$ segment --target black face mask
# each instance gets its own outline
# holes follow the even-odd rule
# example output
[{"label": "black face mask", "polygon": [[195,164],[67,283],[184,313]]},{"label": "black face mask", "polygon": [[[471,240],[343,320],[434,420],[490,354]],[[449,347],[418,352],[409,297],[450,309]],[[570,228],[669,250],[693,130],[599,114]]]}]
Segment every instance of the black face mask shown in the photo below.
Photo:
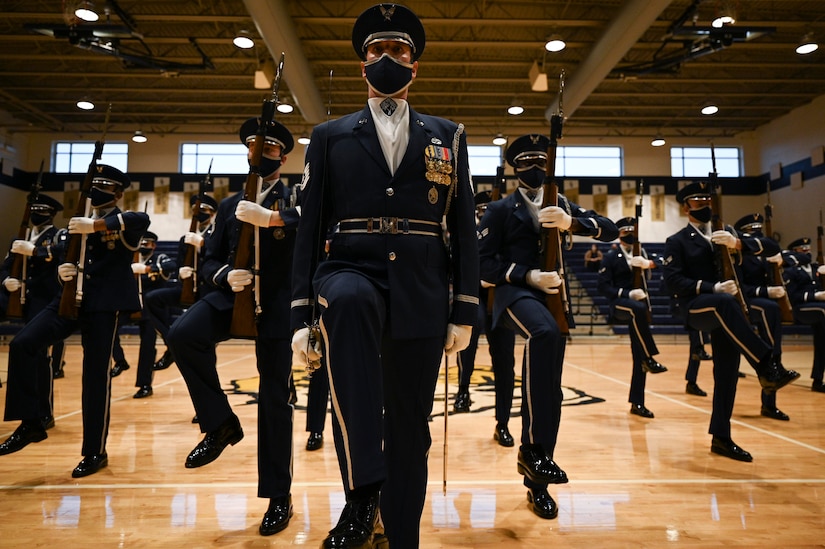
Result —
[{"label": "black face mask", "polygon": [[709,222],[712,216],[712,212],[711,208],[707,206],[696,210],[690,210],[690,215],[695,219],[701,223],[705,223]]},{"label": "black face mask", "polygon": [[52,220],[52,216],[47,214],[37,213],[32,213],[30,217],[32,224],[36,227],[46,224]]},{"label": "black face mask", "polygon": [[116,195],[103,190],[96,187],[92,187],[90,191],[89,196],[91,200],[91,205],[96,208],[97,208],[110,203],[114,201]]},{"label": "black face mask", "polygon": [[259,172],[262,178],[265,180],[271,176],[279,170],[281,166],[281,157],[271,158],[262,155],[260,163]]},{"label": "black face mask", "polygon": [[797,261],[800,266],[810,265],[812,258],[810,253],[800,252],[789,252]]},{"label": "black face mask", "polygon": [[636,242],[636,237],[633,235],[628,235],[620,237],[620,241],[626,244],[631,245],[635,244]]},{"label": "black face mask", "polygon": [[380,58],[366,62],[364,66],[367,80],[370,87],[377,93],[384,96],[393,96],[401,92],[412,83],[412,71],[413,65],[397,60],[385,52]]},{"label": "black face mask", "polygon": [[522,171],[517,171],[516,174],[521,186],[534,190],[538,189],[543,183],[546,176],[544,169],[537,167],[532,167]]},{"label": "black face mask", "polygon": [[143,256],[148,256],[152,254],[154,249],[152,248],[141,247],[140,249],[139,247],[139,253]]},{"label": "black face mask", "polygon": [[199,213],[195,215],[195,219],[200,223],[204,223],[210,219],[211,215],[207,212],[199,212]]}]

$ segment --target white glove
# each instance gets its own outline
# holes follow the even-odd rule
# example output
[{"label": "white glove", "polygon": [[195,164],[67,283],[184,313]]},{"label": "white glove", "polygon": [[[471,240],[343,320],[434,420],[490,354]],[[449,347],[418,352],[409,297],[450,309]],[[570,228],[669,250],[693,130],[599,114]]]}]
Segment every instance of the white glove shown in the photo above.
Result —
[{"label": "white glove", "polygon": [[825,301],[825,291],[818,291],[814,293],[815,300],[820,301]]},{"label": "white glove", "polygon": [[559,287],[562,283],[561,279],[556,271],[552,271],[548,272],[537,269],[533,269],[527,272],[526,280],[529,285],[546,293],[551,294],[559,293]]},{"label": "white glove", "polygon": [[630,263],[631,267],[645,269],[651,269],[651,260],[647,259],[642,256],[633,256]]},{"label": "white glove", "polygon": [[724,246],[730,249],[735,249],[738,241],[737,237],[730,233],[724,230],[718,230],[712,232],[711,237],[711,242],[715,244]]},{"label": "white glove", "polygon": [[21,286],[20,280],[12,277],[8,277],[3,280],[3,285],[10,294],[19,290]]},{"label": "white glove", "polygon": [[739,292],[736,283],[732,280],[728,280],[721,282],[716,282],[713,289],[713,293],[725,293],[731,295],[735,295]]},{"label": "white glove", "polygon": [[786,295],[786,289],[782,286],[767,286],[768,297],[771,299],[780,299]]},{"label": "white glove", "polygon": [[783,262],[782,253],[778,253],[776,254],[766,258],[766,262],[767,261],[771,263],[781,265]]},{"label": "white glove", "polygon": [[817,268],[817,273],[820,275],[825,275],[825,265],[822,265]]},{"label": "white glove", "polygon": [[323,356],[320,341],[315,341],[314,345],[310,346],[309,341],[310,329],[306,327],[298,330],[294,333],[291,341],[292,355],[292,361],[293,367],[297,367],[306,368],[311,363],[320,361],[321,357]]},{"label": "white glove", "polygon": [[445,352],[449,356],[453,355],[458,352],[467,348],[470,342],[472,331],[472,326],[449,323],[447,327],[447,332],[444,347]]},{"label": "white glove", "polygon": [[69,220],[68,229],[69,234],[89,234],[95,232],[94,225],[95,220],[87,217],[73,217]]},{"label": "white glove", "polygon": [[149,266],[139,262],[131,263],[132,272],[136,275],[140,275],[145,274],[149,271]]},{"label": "white glove", "polygon": [[184,243],[193,246],[197,248],[201,248],[204,242],[204,238],[200,235],[196,233],[192,232],[187,232],[184,236]]},{"label": "white glove", "polygon": [[12,242],[11,251],[13,253],[28,256],[32,256],[36,245],[26,240],[15,240]]},{"label": "white glove", "polygon": [[71,280],[77,276],[77,266],[72,263],[64,263],[58,266],[58,275],[61,280],[65,282]]},{"label": "white glove", "polygon": [[548,228],[557,228],[563,230],[569,229],[572,223],[572,218],[563,208],[556,206],[549,206],[540,210],[538,214],[538,220],[543,227]]},{"label": "white glove", "polygon": [[241,200],[236,207],[235,216],[242,221],[260,227],[269,227],[272,210],[267,209],[254,202],[245,200]]},{"label": "white glove", "polygon": [[252,283],[253,275],[251,271],[244,269],[232,269],[227,275],[227,282],[229,283],[230,287],[233,292],[241,292],[244,288],[246,286]]},{"label": "white glove", "polygon": [[647,295],[644,290],[638,288],[630,290],[629,295],[630,299],[638,301],[641,301],[647,298]]},{"label": "white glove", "polygon": [[185,266],[179,267],[178,275],[179,279],[184,280],[189,278],[193,276],[194,272],[193,267]]}]

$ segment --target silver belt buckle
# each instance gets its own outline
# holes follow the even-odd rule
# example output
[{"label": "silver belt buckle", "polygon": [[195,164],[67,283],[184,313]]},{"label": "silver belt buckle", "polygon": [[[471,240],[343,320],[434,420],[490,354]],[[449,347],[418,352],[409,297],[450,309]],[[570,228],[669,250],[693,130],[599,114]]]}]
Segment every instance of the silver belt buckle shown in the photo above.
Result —
[{"label": "silver belt buckle", "polygon": [[385,234],[397,234],[397,225],[398,217],[380,217],[380,233]]}]

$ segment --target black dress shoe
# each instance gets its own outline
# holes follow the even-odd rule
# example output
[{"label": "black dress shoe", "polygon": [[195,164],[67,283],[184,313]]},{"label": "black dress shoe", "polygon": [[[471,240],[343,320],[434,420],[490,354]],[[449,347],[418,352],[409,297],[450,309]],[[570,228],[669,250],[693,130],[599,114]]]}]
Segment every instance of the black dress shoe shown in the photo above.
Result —
[{"label": "black dress shoe", "polygon": [[752,455],[737,445],[730,439],[724,439],[720,437],[713,436],[711,448],[711,452],[739,461],[750,462],[753,460]]},{"label": "black dress shoe", "polygon": [[811,389],[812,391],[817,392],[825,393],[825,382],[824,384],[822,380],[814,380],[812,384]]},{"label": "black dress shoe", "polygon": [[167,369],[174,363],[174,359],[170,351],[167,349],[158,361],[154,363],[153,368],[155,371]]},{"label": "black dress shoe", "polygon": [[129,364],[125,360],[121,360],[115,362],[111,370],[111,377],[116,377],[120,375],[124,371],[130,368]]},{"label": "black dress shoe", "polygon": [[44,430],[48,430],[54,427],[55,425],[55,421],[53,415],[48,415],[50,416],[45,416],[41,418],[41,424]]},{"label": "black dress shoe", "polygon": [[192,417],[191,423],[196,424],[200,423],[199,422],[199,419],[197,415],[196,415]]},{"label": "black dress shoe", "polygon": [[141,386],[137,392],[133,396],[134,399],[139,399],[149,397],[153,395],[153,388],[149,385]]},{"label": "black dress shoe", "polygon": [[315,451],[321,449],[323,446],[323,434],[319,432],[312,432],[308,437],[306,445],[306,451]]},{"label": "black dress shoe", "polygon": [[497,424],[494,433],[493,438],[497,441],[499,445],[506,447],[514,447],[514,440],[508,429],[507,425]]},{"label": "black dress shoe", "polygon": [[669,371],[666,367],[659,363],[653,358],[647,358],[642,361],[642,367],[645,372],[653,374],[663,373]]},{"label": "black dress shoe", "polygon": [[39,420],[34,421],[24,421],[0,446],[0,455],[10,454],[20,450],[31,443],[42,441],[48,437],[45,429]]},{"label": "black dress shoe", "polygon": [[706,352],[706,351],[703,347],[698,353],[698,357],[699,359],[704,361],[708,360],[712,360],[712,355]]},{"label": "black dress shoe", "polygon": [[347,502],[337,524],[329,533],[322,543],[322,549],[370,549],[374,547],[374,538],[375,530],[378,520],[378,505],[379,497],[376,495],[363,500]]},{"label": "black dress shoe", "polygon": [[556,503],[549,494],[545,488],[529,489],[527,493],[527,499],[531,510],[538,516],[545,519],[552,519],[557,517],[558,513],[558,507]]},{"label": "black dress shoe", "polygon": [[632,404],[630,409],[630,413],[634,415],[640,416],[646,418],[651,418],[651,419],[655,417],[653,413],[642,404]]},{"label": "black dress shoe", "polygon": [[789,421],[789,416],[777,408],[770,408],[762,405],[760,413],[762,416],[767,417],[773,419],[785,421]]},{"label": "black dress shoe", "polygon": [[290,519],[293,515],[293,509],[291,500],[291,496],[285,496],[283,497],[270,499],[270,504],[263,518],[259,528],[259,533],[264,536],[272,535],[283,530],[288,526]]},{"label": "black dress shoe", "polygon": [[233,414],[216,429],[206,434],[202,441],[192,450],[186,459],[185,468],[196,468],[209,464],[218,458],[227,445],[234,445],[242,439],[244,436],[238,417]]},{"label": "black dress shoe", "polygon": [[107,454],[105,451],[104,453],[85,456],[75,468],[72,472],[71,476],[74,478],[79,478],[91,475],[97,472],[108,465],[108,459]]},{"label": "black dress shoe", "polygon": [[688,394],[705,397],[708,394],[703,390],[694,382],[688,381],[686,385],[686,393]]},{"label": "black dress shoe", "polygon": [[756,366],[756,370],[761,387],[768,393],[775,392],[796,379],[801,375],[793,370],[787,370],[779,363],[771,359],[766,359]]},{"label": "black dress shoe", "polygon": [[454,413],[466,413],[470,411],[470,405],[472,404],[472,400],[470,398],[469,392],[459,391],[456,395],[454,402]]},{"label": "black dress shoe", "polygon": [[551,459],[546,454],[541,445],[537,444],[521,445],[518,455],[517,468],[519,473],[525,476],[534,483],[541,484],[558,484],[567,483],[568,479],[566,473]]},{"label": "black dress shoe", "polygon": [[65,377],[65,373],[63,368],[61,365],[61,367],[53,372],[53,379],[60,379]]}]

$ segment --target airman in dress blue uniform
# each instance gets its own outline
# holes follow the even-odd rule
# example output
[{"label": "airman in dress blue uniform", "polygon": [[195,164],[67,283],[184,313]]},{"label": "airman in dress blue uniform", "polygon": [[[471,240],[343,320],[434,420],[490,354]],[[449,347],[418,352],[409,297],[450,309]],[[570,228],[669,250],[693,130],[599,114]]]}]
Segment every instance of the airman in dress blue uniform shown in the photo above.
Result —
[{"label": "airman in dress blue uniform", "polygon": [[91,217],[71,217],[67,233],[86,235],[82,270],[72,263],[62,263],[57,267],[60,280],[67,281],[82,273],[83,298],[76,320],[58,316],[59,296],[25,326],[11,342],[9,352],[9,389],[6,401],[5,419],[22,419],[21,425],[2,446],[1,453],[9,453],[46,438],[46,432],[38,427],[38,394],[50,388],[41,386],[39,372],[48,366],[43,349],[80,329],[83,352],[82,384],[83,436],[82,453],[84,457],[71,474],[76,478],[93,474],[109,464],[106,446],[109,423],[111,380],[109,365],[119,315],[140,310],[136,281],[130,267],[134,253],[150,222],[147,213],[120,211],[116,204],[131,183],[127,176],[114,167],[98,164],[89,195],[92,211]]},{"label": "airman in dress blue uniform", "polygon": [[[339,521],[322,544],[324,548],[371,547],[381,535],[379,512],[390,544],[394,549],[418,547],[420,522],[427,486],[427,455],[431,442],[428,422],[443,352],[454,353],[467,346],[478,309],[478,262],[472,187],[463,125],[415,112],[406,101],[408,87],[412,84],[425,43],[424,27],[412,10],[397,4],[378,4],[359,15],[351,36],[369,91],[365,109],[315,127],[307,152],[303,185],[303,210],[296,248],[292,305],[293,351],[297,364],[319,359],[319,346],[310,346],[315,305],[320,312],[319,325],[331,393],[334,438],[347,501]],[[327,258],[320,262],[328,230],[337,225]]]},{"label": "airman in dress blue uniform", "polygon": [[825,293],[818,281],[825,277],[825,265],[819,265],[811,260],[811,239],[807,237],[802,237],[790,243],[787,250],[783,255],[785,263],[784,273],[790,298],[794,311],[795,320],[801,324],[811,325],[813,332],[813,339],[814,349],[811,375],[812,381],[812,391],[816,392],[825,393],[825,384],[823,384],[823,375],[825,375]]},{"label": "airman in dress blue uniform", "polygon": [[765,254],[765,246],[770,244],[759,238],[747,237],[737,238],[731,231],[721,230],[711,232],[708,226],[712,213],[709,183],[699,182],[687,185],[677,192],[676,198],[690,221],[683,229],[667,238],[665,246],[664,277],[669,292],[676,297],[687,324],[694,329],[711,332],[714,384],[713,401],[709,432],[712,436],[711,452],[740,461],[752,461],[752,455],[734,443],[731,438],[730,423],[736,392],[740,354],[755,368],[763,389],[775,391],[794,380],[800,374],[786,370],[773,360],[771,347],[753,331],[735,296],[741,290],[734,280],[720,280],[713,244],[757,256]]},{"label": "airman in dress blue uniform", "polygon": [[503,325],[516,331],[527,339],[522,368],[522,431],[517,466],[524,479],[531,510],[540,517],[550,519],[558,515],[558,506],[546,490],[549,483],[567,483],[567,475],[553,460],[560,420],[562,398],[561,379],[566,340],[545,304],[545,293],[556,293],[562,282],[558,272],[545,272],[540,269],[540,226],[553,227],[606,242],[614,240],[619,233],[613,222],[593,211],[586,211],[559,194],[559,205],[541,208],[549,139],[544,135],[532,134],[517,138],[506,151],[506,160],[515,170],[520,188],[502,200],[491,202],[478,228],[482,284],[496,285],[493,309],[493,328]]},{"label": "airman in dress blue uniform", "polygon": [[[203,295],[173,323],[166,338],[173,356],[187,384],[204,437],[189,454],[185,463],[186,468],[201,467],[217,459],[228,445],[238,443],[244,436],[238,417],[233,413],[216,372],[216,344],[229,339],[235,293],[252,283],[254,276],[250,270],[233,267],[233,256],[238,244],[241,223],[250,223],[257,228],[257,254],[260,259],[260,306],[255,343],[260,382],[258,397],[258,497],[270,499],[269,506],[258,530],[263,535],[274,534],[286,528],[293,513],[291,500],[293,408],[289,401],[289,385],[292,374],[289,325],[290,281],[295,234],[300,213],[296,207],[289,207],[291,190],[280,178],[280,168],[294,144],[292,134],[281,124],[273,120],[267,127],[260,172],[259,196],[248,199],[240,192],[222,201],[218,208],[214,230],[205,242],[206,253],[199,273],[215,290]],[[254,118],[246,121],[239,130],[240,141],[246,145],[253,144],[260,121]]]},{"label": "airman in dress blue uniform", "polygon": [[615,222],[619,232],[620,246],[610,250],[604,255],[598,278],[599,292],[609,300],[610,314],[612,318],[628,324],[633,361],[629,398],[631,405],[630,413],[646,418],[653,418],[655,414],[645,407],[645,395],[646,373],[663,373],[668,369],[652,358],[659,353],[650,328],[648,294],[643,288],[633,288],[634,267],[643,269],[643,276],[649,276],[649,270],[657,266],[656,262],[648,258],[643,248],[640,256],[633,256],[633,248],[637,237],[635,233],[636,219],[632,217],[626,217]]}]

